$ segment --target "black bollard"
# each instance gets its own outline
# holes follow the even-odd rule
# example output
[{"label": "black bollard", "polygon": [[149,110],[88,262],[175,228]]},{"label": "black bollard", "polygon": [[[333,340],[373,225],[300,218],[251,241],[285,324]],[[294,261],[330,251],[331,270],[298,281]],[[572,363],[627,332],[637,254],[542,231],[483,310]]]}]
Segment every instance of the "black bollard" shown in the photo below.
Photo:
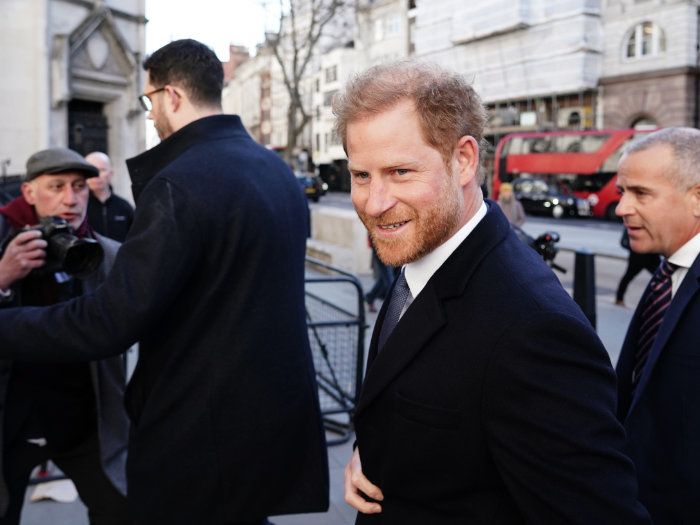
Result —
[{"label": "black bollard", "polygon": [[576,250],[575,259],[574,280],[573,299],[580,307],[585,315],[591,323],[594,329],[596,328],[596,306],[595,283],[595,269],[594,254],[585,249]]}]

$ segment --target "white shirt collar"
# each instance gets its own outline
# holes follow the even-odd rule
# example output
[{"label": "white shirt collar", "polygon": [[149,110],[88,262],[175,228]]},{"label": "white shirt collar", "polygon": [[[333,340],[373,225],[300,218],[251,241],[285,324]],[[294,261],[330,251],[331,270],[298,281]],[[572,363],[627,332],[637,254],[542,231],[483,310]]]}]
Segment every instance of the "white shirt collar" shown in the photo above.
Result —
[{"label": "white shirt collar", "polygon": [[700,253],[700,233],[698,233],[668,258],[669,262],[678,266],[678,267],[673,273],[671,278],[672,282],[672,298],[676,294],[687,274],[689,269],[692,265]]},{"label": "white shirt collar", "polygon": [[450,238],[441,245],[420,259],[405,265],[405,277],[413,298],[416,298],[433,275],[474,229],[487,213],[487,206],[484,201],[473,217],[466,223]]},{"label": "white shirt collar", "polygon": [[671,255],[668,260],[672,263],[680,267],[686,268],[690,268],[700,252],[700,233],[698,233]]}]

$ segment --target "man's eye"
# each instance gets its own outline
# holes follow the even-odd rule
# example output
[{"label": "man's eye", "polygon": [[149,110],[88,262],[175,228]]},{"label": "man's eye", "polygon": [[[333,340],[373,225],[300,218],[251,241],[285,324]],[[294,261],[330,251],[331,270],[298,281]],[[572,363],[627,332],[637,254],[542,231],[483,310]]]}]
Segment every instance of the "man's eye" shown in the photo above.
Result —
[{"label": "man's eye", "polygon": [[353,176],[355,179],[367,179],[370,177],[369,173],[365,172],[355,172],[354,171]]},{"label": "man's eye", "polygon": [[408,169],[402,168],[398,168],[394,170],[397,175],[404,175],[408,173],[409,173],[410,170]]}]

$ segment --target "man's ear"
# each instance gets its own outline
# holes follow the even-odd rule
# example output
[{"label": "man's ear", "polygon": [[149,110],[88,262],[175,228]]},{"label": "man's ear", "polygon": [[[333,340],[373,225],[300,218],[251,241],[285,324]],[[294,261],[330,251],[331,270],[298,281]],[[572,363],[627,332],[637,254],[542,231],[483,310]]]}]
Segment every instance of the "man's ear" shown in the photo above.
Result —
[{"label": "man's ear", "polygon": [[691,200],[691,205],[694,217],[700,218],[700,184],[696,184],[689,189],[688,192],[690,196]]},{"label": "man's ear", "polygon": [[465,135],[459,139],[456,145],[454,155],[455,153],[459,173],[460,185],[464,186],[476,176],[478,171],[479,157],[479,146],[475,139],[469,135]]},{"label": "man's ear", "polygon": [[21,186],[21,191],[23,196],[25,200],[28,204],[33,205],[36,203],[35,190],[35,184],[31,182],[23,182]]},{"label": "man's ear", "polygon": [[175,90],[172,86],[166,85],[165,90],[167,99],[173,113],[177,111],[180,107],[182,102],[181,97]]}]

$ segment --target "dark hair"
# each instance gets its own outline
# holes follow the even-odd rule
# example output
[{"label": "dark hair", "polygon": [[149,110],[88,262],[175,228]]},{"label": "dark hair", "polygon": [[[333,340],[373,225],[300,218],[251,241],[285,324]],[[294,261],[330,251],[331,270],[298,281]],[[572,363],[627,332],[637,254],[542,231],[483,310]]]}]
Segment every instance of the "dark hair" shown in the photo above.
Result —
[{"label": "dark hair", "polygon": [[186,90],[188,96],[194,104],[199,105],[221,107],[221,94],[223,87],[223,66],[214,52],[207,46],[193,39],[182,39],[171,42],[157,50],[143,62],[143,67],[149,74],[150,83],[157,88],[170,84],[179,86]]},{"label": "dark hair", "polygon": [[[445,162],[449,163],[457,140],[464,135],[471,135],[482,148],[486,146],[483,136],[486,119],[486,112],[481,100],[472,87],[461,75],[432,63],[405,60],[375,66],[350,80],[342,92],[333,100],[333,111],[336,117],[336,130],[345,147],[348,123],[380,113],[407,99],[414,103],[426,142],[440,152]],[[480,169],[479,180],[484,180]]]}]

